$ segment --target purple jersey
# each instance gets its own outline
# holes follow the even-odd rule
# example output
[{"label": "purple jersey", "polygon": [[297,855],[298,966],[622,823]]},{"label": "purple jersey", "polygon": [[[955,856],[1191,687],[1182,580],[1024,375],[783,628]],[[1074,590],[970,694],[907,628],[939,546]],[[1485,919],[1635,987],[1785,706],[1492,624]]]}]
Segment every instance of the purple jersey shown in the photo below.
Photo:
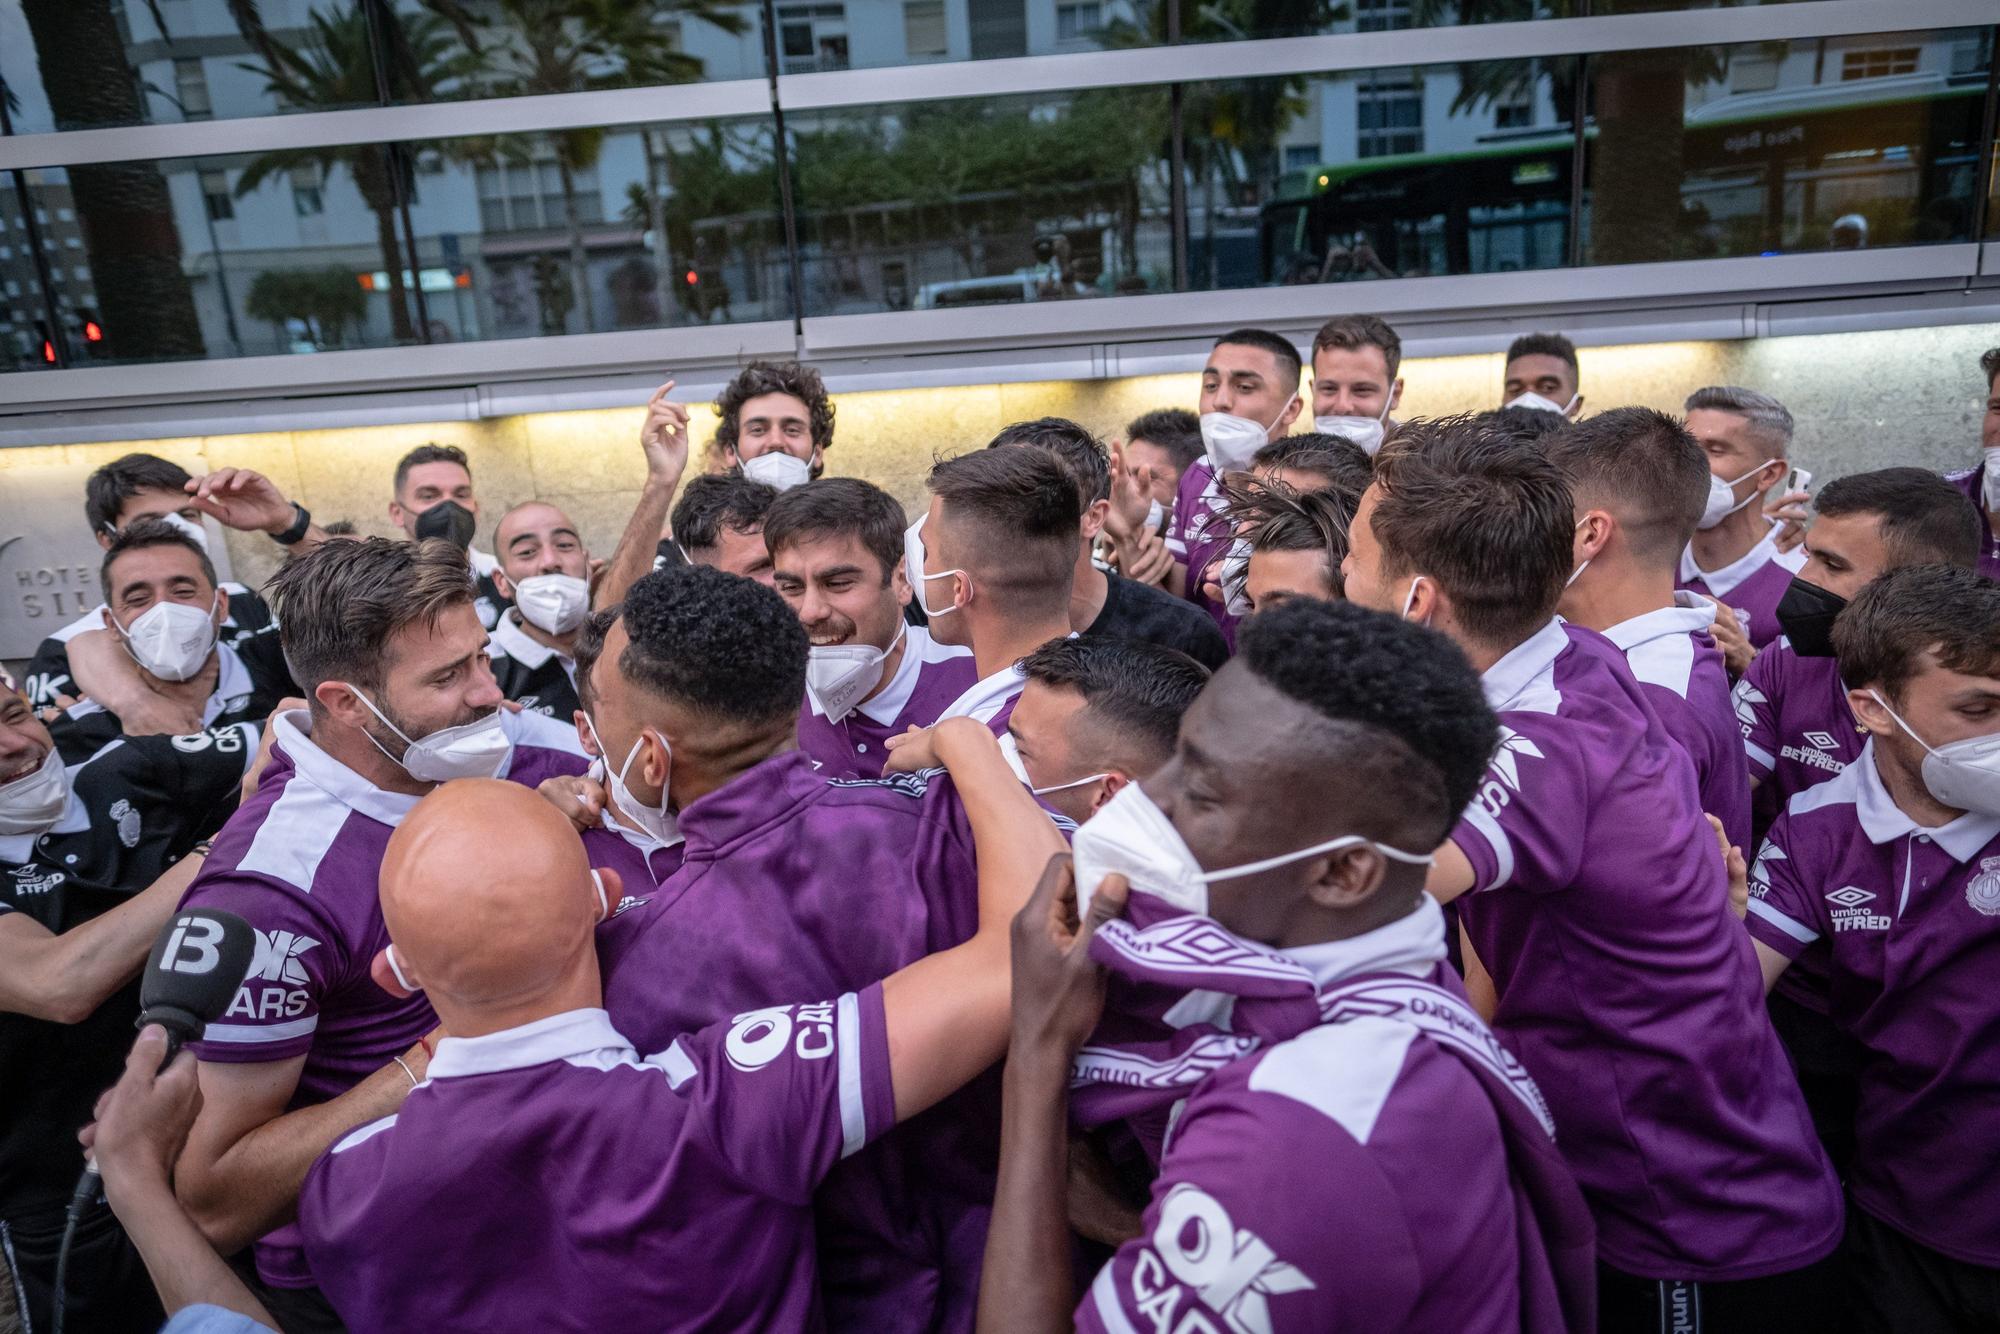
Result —
[{"label": "purple jersey", "polygon": [[922,627],[908,627],[896,672],[878,693],[837,722],[827,719],[809,694],[799,716],[798,745],[817,763],[824,778],[881,778],[887,751],[884,741],[913,727],[928,727],[979,680],[970,649],[937,643]]},{"label": "purple jersey", "polygon": [[1604,633],[1625,655],[1628,666],[1668,734],[1694,761],[1702,810],[1719,818],[1731,843],[1748,853],[1753,850],[1750,787],[1742,742],[1731,703],[1731,689],[1723,657],[1709,633],[1715,614],[1714,605],[1697,595],[1681,591],[1674,606],[1628,620]]},{"label": "purple jersey", "polygon": [[[628,904],[598,933],[607,1008],[615,1024],[646,1051],[764,1002],[857,991],[930,954],[966,941],[977,928],[977,875],[970,824],[947,776],[936,772],[864,781],[824,780],[801,751],[769,758],[680,811],[684,863],[642,902]],[[980,1092],[969,1089],[835,1172],[821,1198],[822,1258],[831,1318],[836,1327],[875,1330],[970,1328],[997,1161],[996,1123]]]},{"label": "purple jersey", "polygon": [[1483,684],[1503,726],[1489,776],[1452,837],[1473,866],[1476,892],[1457,900],[1468,935],[1498,987],[1495,1027],[1514,1047],[1554,1110],[1558,1140],[1597,1216],[1600,1256],[1616,1268],[1643,1277],[1721,1281],[1780,1273],[1824,1257],[1841,1236],[1841,1198],[1784,1053],[1766,1017],[1757,958],[1727,908],[1727,882],[1713,834],[1702,818],[1692,763],[1667,735],[1615,645],[1591,632],[1553,621],[1487,670]]},{"label": "purple jersey", "polygon": [[1946,474],[1945,479],[1963,492],[1972,503],[1980,519],[1984,536],[1977,565],[1978,573],[1994,578],[2000,578],[2000,536],[1995,535],[1984,497],[1985,463],[1967,470]]},{"label": "purple jersey", "polygon": [[894,1099],[880,986],[830,1002],[752,1010],[679,1039],[657,1055],[642,1058],[599,1009],[576,1010],[482,1037],[442,1039],[425,1081],[396,1114],[352,1132],[312,1165],[300,1196],[300,1225],[310,1263],[347,1326],[369,1331],[468,1329],[811,1330],[821,1326],[809,1200],[831,1167],[894,1125]]},{"label": "purple jersey", "polygon": [[1771,831],[1752,874],[1749,931],[1756,940],[1789,958],[1826,946],[1828,1010],[1835,1024],[1862,1045],[1855,1153],[1848,1180],[1855,1205],[1948,1257],[1989,1268],[2000,1266],[2000,1144],[1990,1123],[2000,1108],[2000,996],[1992,985],[2000,970],[2000,818],[1968,812],[1944,827],[1919,827],[1896,805],[1879,777],[1871,743],[1841,774],[1794,797]]},{"label": "purple jersey", "polygon": [[620,878],[623,899],[636,901],[652,895],[682,864],[684,844],[656,845],[642,834],[627,834],[607,821],[606,826],[583,831],[582,838],[589,864],[594,868],[615,870]]},{"label": "purple jersey", "polygon": [[1703,571],[1695,564],[1692,545],[1683,551],[1677,586],[1731,606],[1751,644],[1760,651],[1781,634],[1775,608],[1805,559],[1803,548],[1781,553],[1776,546],[1777,527],[1773,527],[1743,558],[1714,571]]},{"label": "purple jersey", "polygon": [[1233,652],[1235,627],[1240,619],[1204,593],[1203,587],[1212,563],[1227,550],[1232,536],[1219,516],[1225,505],[1212,463],[1204,457],[1189,465],[1181,476],[1172,515],[1162,539],[1171,555],[1186,566],[1186,596],[1214,618]]},{"label": "purple jersey", "polygon": [[1008,721],[1026,682],[1026,676],[1019,666],[1011,664],[992,675],[977,680],[944,708],[934,721],[955,717],[971,717],[987,725],[998,738],[1008,735]]},{"label": "purple jersey", "polygon": [[[377,788],[311,742],[306,712],[275,715],[276,743],[288,760],[241,806],[214,839],[213,850],[181,904],[226,909],[244,917],[256,929],[256,950],[245,981],[223,1016],[189,1047],[202,1061],[227,1064],[272,1062],[305,1056],[292,1108],[321,1103],[343,1092],[400,1054],[436,1025],[434,1013],[422,995],[396,999],[376,985],[370,974],[373,957],[389,943],[378,900],[378,874],[387,841],[419,798]],[[575,730],[537,714],[502,712],[502,722],[514,744],[506,776],[531,785],[558,773],[582,773],[584,758],[558,746],[576,747]],[[259,1271],[276,1286],[297,1287],[312,1283],[292,1246],[259,1242]]]},{"label": "purple jersey", "polygon": [[[1169,1074],[1170,1082],[1196,1081],[1178,1111],[1140,1231],[1100,1272],[1076,1312],[1078,1330],[1109,1334],[1146,1330],[1493,1332],[1556,1328],[1555,1308],[1588,1310],[1593,1276],[1588,1212],[1550,1140],[1545,1104],[1458,995],[1425,981],[1444,955],[1443,913],[1427,898],[1410,916],[1355,938],[1277,953],[1308,971],[1319,994],[1304,1031],[1265,1046],[1220,1030],[1205,1041],[1234,1056],[1214,1067],[1190,1050],[1188,1063],[1213,1072]],[[1168,935],[1183,931],[1197,972],[1218,965],[1220,928],[1184,917],[1153,932],[1136,952],[1153,964],[1174,951]]]}]

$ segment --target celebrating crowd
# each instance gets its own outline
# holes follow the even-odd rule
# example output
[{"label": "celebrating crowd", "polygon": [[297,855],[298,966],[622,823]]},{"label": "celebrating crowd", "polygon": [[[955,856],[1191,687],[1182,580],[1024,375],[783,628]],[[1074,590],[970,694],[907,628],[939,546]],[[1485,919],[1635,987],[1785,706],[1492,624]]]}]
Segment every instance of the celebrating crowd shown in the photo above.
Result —
[{"label": "celebrating crowd", "polygon": [[[470,460],[451,446],[414,449],[390,478],[394,542],[318,521],[260,474],[128,455],[88,479],[104,605],[44,642],[0,719],[0,1331],[803,1330],[1271,1334],[1275,1331],[2000,1331],[2000,900],[2000,348],[1981,359],[1983,461],[1961,474],[1894,466],[1809,484],[1784,405],[1751,387],[1688,385],[1683,415],[1586,402],[1575,348],[1554,333],[1516,340],[1494,411],[1424,417],[1388,324],[1359,314],[1328,321],[1309,350],[1254,328],[1215,341],[1196,402],[1146,412],[1112,444],[1052,417],[939,451],[919,514],[864,479],[826,475],[836,414],[811,367],[753,363],[724,392],[699,466],[670,381],[646,407],[643,490],[614,551],[595,557],[560,507],[528,498],[485,527]],[[134,1033],[140,968],[162,928],[193,909],[236,913],[256,932],[248,973],[225,1010],[173,1059],[159,1028]],[[286,558],[262,592],[220,582],[207,548],[214,526],[269,535]]]}]

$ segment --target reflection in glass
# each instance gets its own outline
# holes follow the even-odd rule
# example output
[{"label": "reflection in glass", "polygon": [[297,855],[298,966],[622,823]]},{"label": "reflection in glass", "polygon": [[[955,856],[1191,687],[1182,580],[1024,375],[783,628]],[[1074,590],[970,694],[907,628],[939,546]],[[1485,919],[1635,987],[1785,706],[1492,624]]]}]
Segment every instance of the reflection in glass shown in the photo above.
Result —
[{"label": "reflection in glass", "polygon": [[1540,269],[1568,263],[1573,145],[1568,110],[1573,104],[1576,61],[1562,58],[1359,71],[1351,74],[1188,85],[1183,91],[1191,285],[1204,289]]},{"label": "reflection in glass", "polygon": [[[40,241],[54,271],[71,365],[87,354],[125,361],[179,355],[234,356],[617,330],[792,316],[767,121],[461,139],[394,146],[351,145],[149,163],[170,203],[167,229],[194,328],[193,352],[167,353],[127,324],[92,234],[65,202],[88,168],[27,174],[51,220]],[[9,363],[18,368],[37,357],[32,262],[0,257],[11,318],[0,326]],[[21,234],[9,197],[0,202],[0,245],[18,244]],[[76,331],[93,316],[102,330],[102,348],[82,349]],[[578,152],[574,138],[594,137],[588,154]]]},{"label": "reflection in glass", "polygon": [[1081,92],[1057,98],[1008,98],[899,106],[872,113],[793,119],[793,155],[806,315],[1056,300],[1172,289],[1171,236],[1165,174],[1168,94],[1163,88]]},{"label": "reflection in glass", "polygon": [[1593,128],[1585,159],[1591,206],[1586,262],[1620,263],[1963,241],[1973,236],[1980,163],[1981,119],[1991,53],[1991,29],[1970,29],[1597,55],[1589,60]]}]

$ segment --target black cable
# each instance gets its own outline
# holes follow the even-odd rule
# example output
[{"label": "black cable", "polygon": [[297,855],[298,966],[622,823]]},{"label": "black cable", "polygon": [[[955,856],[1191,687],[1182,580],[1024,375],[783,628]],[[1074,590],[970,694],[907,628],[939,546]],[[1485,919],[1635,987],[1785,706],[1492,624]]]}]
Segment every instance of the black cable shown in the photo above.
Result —
[{"label": "black cable", "polygon": [[51,1328],[52,1334],[62,1334],[65,1318],[69,1256],[82,1214],[97,1193],[101,1179],[94,1165],[86,1167],[79,1180],[66,1211],[65,1224],[57,1255],[54,1283]]}]

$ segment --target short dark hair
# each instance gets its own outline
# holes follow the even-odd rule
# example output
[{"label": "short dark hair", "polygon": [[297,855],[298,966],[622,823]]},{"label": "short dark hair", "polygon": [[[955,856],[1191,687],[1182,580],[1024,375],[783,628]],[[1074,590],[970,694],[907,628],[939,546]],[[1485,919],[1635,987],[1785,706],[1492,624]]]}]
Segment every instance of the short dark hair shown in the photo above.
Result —
[{"label": "short dark hair", "polygon": [[1345,594],[1341,568],[1349,547],[1349,531],[1358,503],[1358,493],[1336,488],[1300,492],[1284,484],[1275,482],[1225,485],[1225,524],[1255,551],[1321,551],[1326,558],[1330,583],[1336,594]]},{"label": "short dark hair", "polygon": [[1247,327],[1233,330],[1216,339],[1214,347],[1229,345],[1257,347],[1271,354],[1281,367],[1288,366],[1292,391],[1296,394],[1302,371],[1302,362],[1296,346],[1290,339],[1267,330]]},{"label": "short dark hair", "polygon": [[1045,417],[1036,420],[1013,423],[1003,428],[989,443],[988,448],[1007,446],[1028,446],[1042,449],[1054,455],[1073,479],[1080,496],[1079,515],[1096,502],[1108,499],[1110,492],[1109,452],[1104,443],[1085,428],[1070,419]]},{"label": "short dark hair", "polygon": [[1680,420],[1650,408],[1622,406],[1568,425],[1542,440],[1542,452],[1566,474],[1579,506],[1601,504],[1617,514],[1635,556],[1657,568],[1675,567],[1703,514],[1710,489],[1710,475],[1704,452]]},{"label": "short dark hair", "polygon": [[1966,495],[1933,471],[1914,467],[1894,467],[1841,477],[1827,483],[1814,500],[1815,513],[1824,517],[1863,513],[1878,515],[1879,530],[1893,566],[1932,564],[1977,568],[1984,530],[1979,513]]},{"label": "short dark hair", "polygon": [[742,535],[760,529],[778,494],[775,488],[736,473],[700,475],[688,482],[670,514],[670,528],[675,542],[687,553],[717,546],[724,526]]},{"label": "short dark hair", "polygon": [[1436,579],[1450,597],[1455,616],[1470,637],[1494,646],[1515,644],[1550,620],[1572,567],[1574,514],[1572,493],[1560,470],[1537,450],[1472,417],[1409,421],[1375,458],[1378,503],[1372,514],[1372,528],[1389,567],[1399,574],[1421,574]]},{"label": "short dark hair", "polygon": [[1518,337],[1509,345],[1505,359],[1508,364],[1524,356],[1538,355],[1555,357],[1566,363],[1574,373],[1579,373],[1577,353],[1573,342],[1558,332],[1532,332]]},{"label": "short dark hair", "polygon": [[196,557],[200,570],[213,589],[219,586],[217,572],[207,552],[184,531],[156,516],[145,516],[128,525],[114,537],[101,562],[100,579],[104,602],[113,602],[112,566],[122,556],[133,551],[151,548],[173,546],[184,548]]},{"label": "short dark hair", "polygon": [[1934,654],[1940,666],[1965,675],[2000,676],[2000,583],[1963,567],[1918,564],[1889,571],[1867,584],[1835,620],[1832,638],[1841,679],[1855,688],[1876,686],[1898,700],[1907,684],[1919,673],[1924,655]]},{"label": "short dark hair", "polygon": [[1988,383],[1990,393],[1996,378],[2000,378],[2000,347],[1995,347],[1983,353],[1979,360],[1980,367]]},{"label": "short dark hair", "polygon": [[1126,441],[1142,440],[1159,447],[1173,459],[1176,469],[1183,472],[1204,455],[1205,449],[1200,433],[1198,415],[1191,411],[1178,408],[1165,408],[1147,412],[1129,422],[1124,430]]},{"label": "short dark hair", "polygon": [[321,683],[331,680],[376,685],[382,680],[384,647],[397,632],[414,625],[432,626],[448,609],[473,602],[474,589],[466,552],[441,538],[412,542],[370,537],[324,543],[281,564],[267,588],[280,628],[281,648],[294,678],[308,695]]},{"label": "short dark hair", "polygon": [[592,673],[602,652],[606,636],[624,610],[622,602],[594,609],[587,614],[576,633],[572,650],[572,673],[575,692],[585,710],[593,713]]},{"label": "short dark hair", "polygon": [[763,518],[763,533],[767,549],[775,556],[780,547],[792,542],[833,535],[855,535],[880,563],[885,584],[903,555],[907,516],[899,502],[881,488],[857,478],[824,478],[784,492],[773,500]]},{"label": "short dark hair", "polygon": [[1352,314],[1329,319],[1315,334],[1311,350],[1314,357],[1323,349],[1353,350],[1366,346],[1373,346],[1382,352],[1386,364],[1388,379],[1393,382],[1398,373],[1402,352],[1401,339],[1387,322],[1372,314]]},{"label": "short dark hair", "polygon": [[448,463],[457,465],[465,470],[470,480],[471,474],[468,458],[464,450],[456,446],[432,444],[425,444],[411,450],[399,460],[394,473],[393,490],[395,494],[400,495],[410,471],[415,467],[435,463]]},{"label": "short dark hair", "polygon": [[85,484],[86,516],[93,533],[104,534],[112,532],[125,502],[143,490],[156,490],[184,494],[191,475],[187,470],[167,459],[145,453],[130,453],[104,465],[91,473]]},{"label": "short dark hair", "polygon": [[1015,598],[1067,598],[1078,556],[1077,488],[1067,467],[1050,453],[1036,449],[981,449],[936,462],[927,484],[950,513],[953,527],[970,538],[953,546],[975,580]]},{"label": "short dark hair", "polygon": [[1245,621],[1238,631],[1238,657],[1258,678],[1337,724],[1358,729],[1374,744],[1344,748],[1373,772],[1351,781],[1383,787],[1423,826],[1430,840],[1416,850],[1428,851],[1443,839],[1480,786],[1499,737],[1499,722],[1485,698],[1479,677],[1461,650],[1442,633],[1349,603],[1293,599]]},{"label": "short dark hair", "polygon": [[719,418],[714,440],[717,449],[734,450],[738,446],[740,409],[749,399],[772,393],[783,393],[801,400],[808,409],[809,430],[813,444],[825,450],[833,441],[835,409],[818,370],[797,362],[775,362],[760,360],[747,364],[724,388],[713,404]]},{"label": "short dark hair", "polygon": [[630,643],[617,660],[622,674],[636,686],[664,699],[719,720],[762,725],[796,716],[804,690],[810,639],[795,613],[774,590],[757,582],[700,565],[656,570],[630,585],[621,612]]},{"label": "short dark hair", "polygon": [[1357,499],[1373,478],[1373,462],[1359,444],[1337,435],[1313,432],[1286,436],[1262,446],[1253,457],[1253,469],[1281,469],[1307,473],[1322,480],[1328,486],[1351,492]]},{"label": "short dark hair", "polygon": [[1084,718],[1101,727],[1103,739],[1094,752],[1130,762],[1125,766],[1140,774],[1149,773],[1171,757],[1182,716],[1209,680],[1209,670],[1183,652],[1143,641],[1088,634],[1046,642],[1018,664],[1029,681],[1079,693],[1085,701]]},{"label": "short dark hair", "polygon": [[1533,407],[1507,407],[1479,412],[1474,418],[1483,424],[1500,431],[1525,444],[1535,445],[1545,437],[1561,430],[1569,424],[1569,420],[1561,414]]}]

